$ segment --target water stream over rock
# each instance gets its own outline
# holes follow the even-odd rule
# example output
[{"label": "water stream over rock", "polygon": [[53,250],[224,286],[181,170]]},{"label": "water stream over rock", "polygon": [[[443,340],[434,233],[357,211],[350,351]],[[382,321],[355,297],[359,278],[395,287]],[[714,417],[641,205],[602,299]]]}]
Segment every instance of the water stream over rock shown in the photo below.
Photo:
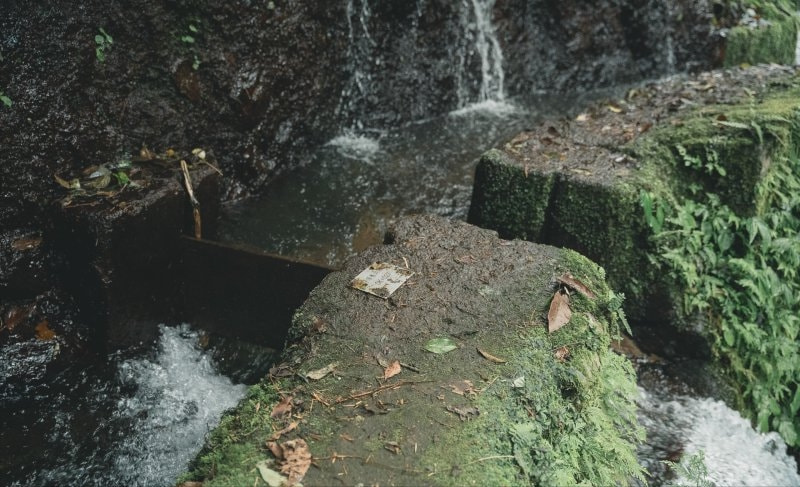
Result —
[{"label": "water stream over rock", "polygon": [[[124,485],[148,487],[171,485],[201,447],[206,433],[216,425],[223,411],[234,406],[244,394],[245,386],[235,384],[219,373],[209,351],[202,350],[199,345],[201,334],[185,325],[174,327],[160,326],[160,340],[143,355],[125,358],[111,357],[102,363],[78,365],[41,385],[29,387],[24,398],[14,394],[15,390],[4,388],[0,395],[0,409],[10,411],[0,419],[4,438],[4,447],[15,451],[4,451],[4,457],[18,459],[9,469],[0,471],[0,484],[19,486],[75,485],[88,486]],[[7,407],[14,402],[18,407]]]}]

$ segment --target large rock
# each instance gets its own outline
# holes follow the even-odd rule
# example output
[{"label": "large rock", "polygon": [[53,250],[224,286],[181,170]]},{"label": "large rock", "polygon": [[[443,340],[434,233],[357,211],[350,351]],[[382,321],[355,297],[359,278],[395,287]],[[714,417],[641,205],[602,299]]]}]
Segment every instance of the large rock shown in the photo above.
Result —
[{"label": "large rock", "polygon": [[[278,443],[302,439],[308,444],[314,465],[303,478],[303,485],[359,484],[412,485],[564,485],[585,482],[595,485],[622,483],[639,472],[633,448],[638,435],[633,402],[636,387],[629,362],[609,350],[609,342],[618,332],[620,299],[605,285],[601,269],[576,253],[521,241],[503,242],[492,232],[434,217],[414,217],[400,221],[390,233],[390,244],[371,248],[348,261],[343,269],[325,278],[295,315],[284,360],[214,431],[186,478],[204,479],[204,486],[250,485],[260,476],[255,466],[262,461],[280,470],[266,442],[279,436]],[[376,260],[409,268],[415,274],[387,300],[370,295],[349,286],[354,277]],[[570,288],[571,319],[563,328],[548,334],[546,327],[548,307],[566,272],[587,286],[592,297]],[[435,338],[450,338],[458,348],[442,355],[425,351],[426,343]],[[283,397],[292,406],[291,417],[272,414]],[[385,367],[399,361],[396,377],[384,378]],[[333,365],[333,372],[322,378],[307,374]],[[277,433],[291,423],[297,427],[289,432]]]}]

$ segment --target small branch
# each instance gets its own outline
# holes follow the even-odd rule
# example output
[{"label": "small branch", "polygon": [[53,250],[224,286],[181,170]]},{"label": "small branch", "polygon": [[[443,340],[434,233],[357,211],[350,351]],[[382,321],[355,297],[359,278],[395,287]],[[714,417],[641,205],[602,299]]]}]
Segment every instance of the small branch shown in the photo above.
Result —
[{"label": "small branch", "polygon": [[433,382],[434,381],[402,381],[395,383],[391,384],[387,384],[370,390],[357,393],[351,395],[346,398],[337,399],[334,403],[339,404],[349,400],[357,399],[362,397],[369,396],[376,394],[383,391],[395,389],[405,385],[409,385]]},{"label": "small branch", "polygon": [[202,227],[200,211],[200,204],[196,197],[195,197],[188,168],[187,164],[185,160],[181,160],[180,162],[183,173],[185,186],[193,209],[194,229],[194,235],[196,239],[202,239],[202,234],[201,227]]}]

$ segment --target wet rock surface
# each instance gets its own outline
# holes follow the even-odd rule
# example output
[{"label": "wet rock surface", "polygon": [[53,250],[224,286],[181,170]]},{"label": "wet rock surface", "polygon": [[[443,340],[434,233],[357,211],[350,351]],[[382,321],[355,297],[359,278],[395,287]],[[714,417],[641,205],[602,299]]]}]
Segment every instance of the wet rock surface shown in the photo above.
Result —
[{"label": "wet rock surface", "polygon": [[[282,363],[271,370],[270,378],[251,389],[248,397],[222,423],[196,461],[190,478],[204,478],[206,486],[251,483],[259,474],[254,465],[281,471],[281,448],[264,444],[264,437],[283,445],[283,453],[301,443],[316,466],[304,473],[303,485],[328,485],[342,480],[347,484],[368,483],[454,485],[488,485],[525,483],[537,478],[551,484],[558,468],[553,466],[561,453],[543,453],[528,446],[540,441],[558,443],[573,432],[551,430],[550,415],[573,410],[575,423],[585,420],[572,401],[579,401],[596,418],[612,418],[613,425],[629,404],[633,378],[626,361],[608,350],[609,334],[615,333],[607,299],[613,295],[599,278],[598,267],[576,254],[523,241],[503,242],[492,232],[437,217],[421,216],[400,220],[389,234],[386,245],[373,247],[347,261],[343,269],[326,277],[296,314]],[[576,293],[571,302],[575,318],[553,334],[545,330],[547,310],[560,276],[569,271],[597,293],[595,302]],[[414,274],[386,300],[353,288],[353,278],[375,262],[391,263]],[[591,443],[595,434],[608,434],[618,449],[619,463],[603,475],[621,479],[633,474],[625,456],[631,446],[629,430],[622,426],[579,433]],[[453,345],[446,353],[432,353],[431,339],[449,339]],[[612,393],[620,408],[612,411],[595,399]],[[572,383],[568,371],[594,378]],[[589,474],[585,471],[560,474],[577,480]],[[618,387],[610,387],[602,377],[619,377]],[[613,448],[592,443],[592,448]],[[552,389],[561,383],[561,393]]]}]

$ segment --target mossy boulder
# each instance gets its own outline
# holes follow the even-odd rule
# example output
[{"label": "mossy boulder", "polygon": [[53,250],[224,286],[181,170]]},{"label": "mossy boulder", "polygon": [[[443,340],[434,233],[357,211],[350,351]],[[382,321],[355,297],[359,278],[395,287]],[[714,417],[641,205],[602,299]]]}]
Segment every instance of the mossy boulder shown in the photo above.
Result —
[{"label": "mossy boulder", "polygon": [[[259,475],[255,465],[266,460],[279,468],[265,442],[294,421],[296,428],[283,434],[278,442],[301,438],[308,444],[314,464],[305,475],[303,485],[531,485],[612,485],[640,475],[634,444],[642,439],[633,401],[636,390],[631,364],[608,348],[619,332],[621,299],[606,285],[602,269],[575,252],[521,241],[501,241],[494,232],[434,217],[414,217],[400,221],[390,233],[391,244],[374,247],[349,260],[343,269],[326,277],[295,315],[290,341],[281,363],[264,382],[254,386],[239,407],[225,416],[185,478],[204,480],[204,486],[251,485]],[[373,262],[386,262],[411,269],[415,274],[387,300],[372,296],[349,286],[354,277]],[[589,289],[588,295],[573,288],[568,301],[572,314],[568,324],[550,334],[546,328],[548,309],[563,276],[568,273]],[[424,349],[433,338],[450,338],[458,347],[441,355]],[[274,406],[291,395],[292,417],[271,417]],[[306,374],[336,363],[333,373],[315,381]],[[397,360],[400,374],[385,379],[386,367]]]},{"label": "mossy boulder", "polygon": [[523,238],[577,249],[606,268],[611,286],[626,293],[626,309],[638,324],[637,337],[659,334],[661,340],[678,329],[692,339],[658,351],[684,355],[713,353],[737,385],[739,407],[763,428],[779,430],[790,445],[798,443],[800,399],[797,337],[800,332],[797,267],[800,263],[798,208],[800,131],[800,78],[793,69],[773,65],[701,74],[690,78],[676,78],[632,89],[621,99],[596,104],[574,120],[544,123],[483,156],[478,165],[469,222],[497,230],[505,238]]}]

